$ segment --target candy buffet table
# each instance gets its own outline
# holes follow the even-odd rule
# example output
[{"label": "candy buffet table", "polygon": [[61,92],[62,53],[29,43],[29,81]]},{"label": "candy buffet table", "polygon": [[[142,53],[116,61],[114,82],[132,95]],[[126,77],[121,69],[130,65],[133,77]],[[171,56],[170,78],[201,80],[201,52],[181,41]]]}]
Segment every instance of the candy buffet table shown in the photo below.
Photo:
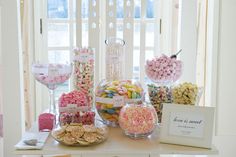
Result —
[{"label": "candy buffet table", "polygon": [[70,147],[64,146],[55,141],[50,135],[43,149],[41,150],[16,150],[14,154],[21,155],[40,155],[63,154],[70,154],[74,157],[157,157],[161,154],[174,154],[197,155],[214,155],[218,154],[218,151],[214,145],[212,149],[206,149],[190,147],[176,145],[164,144],[158,142],[157,129],[149,139],[133,140],[125,136],[122,132],[120,128],[109,128],[109,135],[107,141],[98,145],[87,147]]}]

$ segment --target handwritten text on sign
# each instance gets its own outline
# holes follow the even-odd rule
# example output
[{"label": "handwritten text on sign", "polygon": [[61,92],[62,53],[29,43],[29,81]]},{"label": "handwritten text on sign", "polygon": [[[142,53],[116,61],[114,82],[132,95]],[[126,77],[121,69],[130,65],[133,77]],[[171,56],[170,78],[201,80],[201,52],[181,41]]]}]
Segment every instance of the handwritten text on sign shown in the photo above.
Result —
[{"label": "handwritten text on sign", "polygon": [[188,137],[199,138],[203,138],[204,134],[204,121],[205,119],[203,115],[202,114],[178,112],[172,112],[170,115],[170,120],[169,125],[170,123],[169,130],[169,134],[171,135]]}]

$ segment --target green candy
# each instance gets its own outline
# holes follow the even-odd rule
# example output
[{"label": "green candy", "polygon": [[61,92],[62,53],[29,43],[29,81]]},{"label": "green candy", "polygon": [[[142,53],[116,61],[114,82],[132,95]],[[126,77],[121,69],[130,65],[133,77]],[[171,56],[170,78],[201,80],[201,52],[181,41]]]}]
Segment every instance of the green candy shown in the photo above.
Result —
[{"label": "green candy", "polygon": [[136,99],[137,97],[137,93],[136,92],[132,92],[132,99]]}]

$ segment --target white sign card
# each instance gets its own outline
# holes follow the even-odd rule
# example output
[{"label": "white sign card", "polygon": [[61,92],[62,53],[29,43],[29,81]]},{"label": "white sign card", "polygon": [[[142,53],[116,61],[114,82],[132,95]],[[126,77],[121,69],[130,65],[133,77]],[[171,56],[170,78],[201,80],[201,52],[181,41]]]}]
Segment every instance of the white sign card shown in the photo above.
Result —
[{"label": "white sign card", "polygon": [[161,128],[160,135],[160,141],[164,143],[168,143],[184,145],[191,146],[207,148],[211,148],[212,144],[213,127],[214,121],[214,107],[204,107],[187,105],[175,104],[163,104],[163,111]]},{"label": "white sign card", "polygon": [[170,114],[170,118],[169,123],[170,121],[169,128],[169,135],[173,135],[180,136],[188,137],[203,138],[204,134],[204,125],[205,119],[203,114],[178,112],[171,112]]}]

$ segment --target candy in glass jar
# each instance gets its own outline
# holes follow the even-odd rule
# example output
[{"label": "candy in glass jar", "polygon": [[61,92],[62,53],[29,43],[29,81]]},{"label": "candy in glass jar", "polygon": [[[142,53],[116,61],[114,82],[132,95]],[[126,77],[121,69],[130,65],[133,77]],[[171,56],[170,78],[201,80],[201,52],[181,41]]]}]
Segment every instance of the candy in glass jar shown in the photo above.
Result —
[{"label": "candy in glass jar", "polygon": [[80,123],[84,125],[89,125],[94,124],[95,114],[96,113],[90,110],[91,109],[88,103],[86,95],[83,92],[75,90],[66,94],[65,93],[63,94],[62,95],[59,100],[59,110],[60,114],[59,117],[59,121],[61,126],[68,125],[72,123]]},{"label": "candy in glass jar", "polygon": [[106,46],[107,44],[106,51],[106,79],[109,80],[119,80],[124,79],[125,66],[124,65],[125,58],[124,49],[125,41],[121,39],[112,37],[105,41]]},{"label": "candy in glass jar", "polygon": [[93,103],[93,97],[94,91],[93,93],[94,87],[94,53],[93,49],[89,48],[78,48],[74,50],[75,55],[74,58],[74,85],[75,89],[82,91],[88,96],[88,103],[91,107]]},{"label": "candy in glass jar", "polygon": [[145,70],[147,75],[149,79],[156,83],[161,85],[168,84],[175,82],[179,79],[182,73],[182,62],[179,60],[177,60],[176,55],[174,55],[170,56],[170,57],[163,54],[159,57],[154,57],[153,59],[149,60],[146,61]]},{"label": "candy in glass jar", "polygon": [[132,138],[143,138],[148,136],[152,134],[152,133],[156,127],[157,121],[157,114],[153,106],[146,103],[139,102],[137,103],[128,103],[121,109],[119,119],[119,124],[122,129],[126,135]]},{"label": "candy in glass jar", "polygon": [[171,87],[167,86],[157,86],[153,84],[149,84],[148,86],[148,90],[149,98],[151,103],[155,109],[157,113],[158,117],[158,122],[161,123],[162,111],[163,107],[163,103],[170,103],[172,102],[172,98]]},{"label": "candy in glass jar", "polygon": [[202,92],[202,88],[199,88],[196,84],[185,82],[183,83],[178,85],[173,88],[172,93],[173,99],[173,103],[179,104],[192,105],[197,105],[199,102]]},{"label": "candy in glass jar", "polygon": [[115,127],[119,125],[118,123],[120,110],[127,102],[132,102],[134,103],[140,101],[144,98],[144,94],[143,89],[140,84],[140,83],[130,80],[124,80],[110,81],[104,80],[100,82],[100,83],[97,87],[95,92],[96,98],[96,108],[98,113],[104,122],[107,125]]}]

